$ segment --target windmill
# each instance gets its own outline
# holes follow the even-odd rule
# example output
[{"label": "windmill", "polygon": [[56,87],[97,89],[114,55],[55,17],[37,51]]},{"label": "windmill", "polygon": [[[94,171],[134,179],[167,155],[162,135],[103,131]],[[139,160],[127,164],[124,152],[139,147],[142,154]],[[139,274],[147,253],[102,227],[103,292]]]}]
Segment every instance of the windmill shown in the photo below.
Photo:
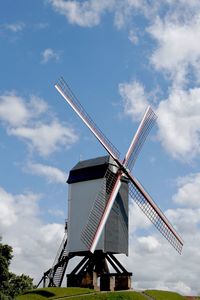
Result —
[{"label": "windmill", "polygon": [[[123,289],[128,289],[130,286],[130,280],[132,273],[128,272],[117,259],[113,254],[123,253],[128,254],[128,194],[132,199],[160,232],[177,251],[181,254],[183,243],[181,238],[166,217],[140,183],[131,173],[133,167],[144,142],[146,138],[157,118],[151,107],[148,107],[125,156],[122,162],[120,159],[120,153],[97,126],[85,110],[62,77],[56,84],[55,87],[62,96],[68,103],[95,136],[108,153],[108,156],[80,162],[71,170],[68,180],[69,187],[68,226],[61,246],[52,268],[45,272],[42,280],[44,287],[48,280],[48,285],[60,286],[62,282],[69,260],[76,256],[83,256],[82,260],[78,263],[71,273],[67,275],[68,279],[68,286],[97,287],[97,277],[100,277],[100,290]],[[114,273],[109,273],[108,262],[116,272]]]}]

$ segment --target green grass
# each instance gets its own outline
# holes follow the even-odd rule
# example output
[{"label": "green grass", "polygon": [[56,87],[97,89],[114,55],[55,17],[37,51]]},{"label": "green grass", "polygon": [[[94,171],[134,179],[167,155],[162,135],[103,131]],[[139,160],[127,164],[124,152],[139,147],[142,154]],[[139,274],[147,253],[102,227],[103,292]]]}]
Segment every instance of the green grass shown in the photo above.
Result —
[{"label": "green grass", "polygon": [[[22,295],[17,297],[16,300],[52,300],[56,299],[69,300],[146,300],[147,298],[141,293],[133,291],[108,292],[95,292],[94,290],[82,288],[45,288],[43,289],[36,289],[28,292]],[[165,291],[151,290],[145,290],[145,294],[151,297],[156,300],[185,300],[186,298],[177,293]]]},{"label": "green grass", "polygon": [[141,293],[131,291],[129,292],[102,292],[89,295],[83,297],[79,296],[71,298],[63,298],[63,300],[146,300],[146,296],[145,298]]},{"label": "green grass", "polygon": [[47,299],[51,300],[59,298],[66,296],[78,295],[83,294],[88,294],[92,292],[93,292],[93,290],[85,288],[61,288],[51,287],[53,288],[49,288],[35,289],[25,293],[24,294],[17,297],[16,300],[47,300]]},{"label": "green grass", "polygon": [[[94,290],[79,288],[45,288],[43,289],[35,289],[17,297],[16,300],[50,300],[62,298],[62,300],[146,300],[146,298],[140,293],[132,291],[128,292],[127,291],[121,292],[94,292]],[[78,295],[82,295],[85,294],[85,296],[80,296]],[[74,297],[69,297],[72,296]]]},{"label": "green grass", "polygon": [[181,300],[186,299],[185,297],[180,295],[180,294],[173,292],[166,291],[152,290],[148,290],[144,292],[146,293],[144,294],[148,295],[157,300]]}]

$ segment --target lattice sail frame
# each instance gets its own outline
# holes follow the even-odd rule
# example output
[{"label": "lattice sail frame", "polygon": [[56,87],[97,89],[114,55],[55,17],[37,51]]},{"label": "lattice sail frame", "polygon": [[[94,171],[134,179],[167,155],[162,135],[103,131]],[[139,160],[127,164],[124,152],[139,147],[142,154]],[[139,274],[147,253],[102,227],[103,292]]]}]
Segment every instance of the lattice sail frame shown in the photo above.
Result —
[{"label": "lattice sail frame", "polygon": [[103,213],[105,212],[106,205],[109,199],[115,185],[117,181],[118,176],[115,174],[108,168],[103,179],[102,185],[99,191],[96,196],[91,210],[88,219],[87,223],[83,230],[81,235],[81,239],[86,246],[90,249],[92,245],[94,237],[101,221]]},{"label": "lattice sail frame", "polygon": [[183,241],[182,241],[180,236],[177,233],[168,220],[152,199],[149,194],[147,194],[144,190],[143,192],[138,188],[139,182],[135,180],[133,181],[129,181],[129,194],[132,199],[140,208],[153,224],[168,241],[175,249],[179,254],[181,254],[183,245]]},{"label": "lattice sail frame", "polygon": [[55,87],[59,92],[75,111],[83,121],[89,128],[100,142],[103,146],[113,157],[118,158],[119,158],[120,154],[120,153],[117,149],[109,140],[99,128],[86,111],[81,104],[77,98],[73,93],[70,88],[62,77],[61,77]]},{"label": "lattice sail frame", "polygon": [[[114,177],[114,181],[111,185],[111,190],[106,197],[101,195],[101,191],[97,194],[91,211],[87,223],[82,232],[81,239],[91,252],[94,252],[113,205],[116,196],[120,188],[121,182],[120,180],[123,175],[127,176],[129,180],[129,194],[131,197],[141,209],[154,225],[178,252],[181,253],[183,245],[183,241],[163,213],[155,203],[136,178],[131,175],[130,171],[134,164],[144,142],[147,136],[155,122],[157,117],[151,108],[152,107],[148,107],[127,152],[127,153],[122,163],[119,159],[119,152],[116,148],[101,131],[85,110],[62,77],[55,86],[55,87],[63,97],[88,127],[116,162],[119,168],[117,173]],[[99,205],[102,207],[97,215],[97,212]],[[105,189],[104,185],[101,189]],[[101,200],[101,198],[103,203],[100,204]]]},{"label": "lattice sail frame", "polygon": [[150,106],[147,109],[134,137],[125,157],[123,164],[124,164],[126,168],[127,168],[131,171],[133,167],[141,149],[145,141],[157,118],[156,114],[154,112]]}]

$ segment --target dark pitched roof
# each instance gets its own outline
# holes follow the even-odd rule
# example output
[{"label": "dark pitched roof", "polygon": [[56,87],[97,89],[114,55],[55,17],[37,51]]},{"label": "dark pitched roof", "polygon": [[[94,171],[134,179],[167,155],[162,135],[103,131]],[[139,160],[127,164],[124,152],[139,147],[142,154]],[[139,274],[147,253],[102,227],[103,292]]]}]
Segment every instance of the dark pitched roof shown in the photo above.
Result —
[{"label": "dark pitched roof", "polygon": [[89,180],[101,178],[103,178],[107,169],[109,165],[116,165],[115,161],[109,156],[102,156],[104,157],[99,157],[82,161],[78,162],[71,170],[68,178],[67,183],[72,183]]}]

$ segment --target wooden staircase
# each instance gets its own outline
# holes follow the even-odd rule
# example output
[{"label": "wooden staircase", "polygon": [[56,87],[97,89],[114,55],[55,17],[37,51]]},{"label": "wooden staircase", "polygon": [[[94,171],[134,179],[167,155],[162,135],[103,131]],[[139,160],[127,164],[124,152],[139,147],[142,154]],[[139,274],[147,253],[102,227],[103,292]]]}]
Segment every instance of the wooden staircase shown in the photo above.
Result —
[{"label": "wooden staircase", "polygon": [[65,233],[64,237],[60,246],[53,264],[51,268],[47,271],[44,274],[37,286],[38,288],[42,281],[43,283],[43,287],[59,287],[61,286],[68,263],[69,259],[67,252],[67,224],[66,222],[65,229]]}]

